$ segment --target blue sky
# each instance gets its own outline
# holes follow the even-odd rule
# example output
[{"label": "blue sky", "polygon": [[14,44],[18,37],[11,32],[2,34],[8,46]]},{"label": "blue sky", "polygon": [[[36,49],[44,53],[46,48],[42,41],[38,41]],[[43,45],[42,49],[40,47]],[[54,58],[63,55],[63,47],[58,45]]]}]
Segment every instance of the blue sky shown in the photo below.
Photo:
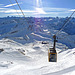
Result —
[{"label": "blue sky", "polygon": [[[31,17],[29,16],[42,17],[58,17],[56,16],[61,17],[65,17],[70,16],[73,11],[75,11],[75,0],[17,0],[19,4],[25,15],[26,16]],[[14,1],[16,0],[0,0],[0,17],[12,16],[23,16],[17,5],[18,4]],[[16,9],[17,11],[19,14],[19,15],[16,13]],[[75,17],[75,13],[73,16]]]}]

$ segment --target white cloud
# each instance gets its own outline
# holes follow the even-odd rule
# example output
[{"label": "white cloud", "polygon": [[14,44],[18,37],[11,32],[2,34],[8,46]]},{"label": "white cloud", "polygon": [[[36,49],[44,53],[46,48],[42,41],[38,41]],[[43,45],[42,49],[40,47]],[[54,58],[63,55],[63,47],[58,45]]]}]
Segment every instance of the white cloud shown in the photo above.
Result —
[{"label": "white cloud", "polygon": [[70,9],[72,10],[68,10],[71,11],[75,11],[75,9]]},{"label": "white cloud", "polygon": [[[39,14],[46,14],[46,12],[41,8],[37,8],[34,10],[22,10],[24,12],[24,13],[28,13]],[[13,9],[4,8],[4,10],[0,10],[0,12],[7,13],[16,13],[16,10]],[[21,13],[21,10],[18,10],[17,11],[17,12]]]},{"label": "white cloud", "polygon": [[69,10],[68,12],[66,11],[62,12],[47,12],[47,14],[64,14],[71,13]]},{"label": "white cloud", "polygon": [[[43,15],[47,13],[41,8],[35,8],[35,10],[23,10],[23,12],[24,12],[26,16],[35,16],[35,14],[39,14]],[[3,10],[0,10],[1,13],[4,13],[11,16],[11,15],[14,16],[12,15],[17,16],[18,14],[17,13],[18,11],[19,15],[23,16],[22,15],[21,10],[17,10],[17,11],[16,13],[16,10],[7,8],[3,8]]]},{"label": "white cloud", "polygon": [[36,8],[36,13],[34,14],[46,14],[46,12],[41,8]]},{"label": "white cloud", "polygon": [[[16,13],[16,11],[17,10],[5,8],[0,8],[1,9],[3,10],[0,10],[0,12],[7,13]],[[26,13],[35,13],[37,11],[31,10],[22,10],[25,14]],[[21,13],[21,10],[18,10],[17,11],[17,12]]]},{"label": "white cloud", "polygon": [[[6,13],[15,13],[16,11],[16,10],[12,9],[11,10],[3,11]],[[36,11],[28,10],[23,10],[23,12],[34,12]],[[17,10],[18,11],[16,12],[21,12],[21,10]]]},{"label": "white cloud", "polygon": [[[65,16],[69,16],[72,12],[73,11],[75,11],[75,9],[71,9],[63,8],[51,8],[47,7],[49,8],[45,7],[43,8],[36,8],[33,10],[23,10],[23,12],[24,12],[26,16],[38,16],[36,15],[40,14],[40,16],[54,16],[52,17],[57,16],[63,16],[61,17]],[[0,8],[0,13],[3,14],[12,15],[13,17],[13,15],[17,16],[18,14],[17,13],[18,12],[20,16],[21,15],[22,15],[21,11],[19,10],[18,9],[16,13],[16,11],[17,10],[12,9],[8,8]]]},{"label": "white cloud", "polygon": [[0,8],[0,10],[6,9],[4,8]]},{"label": "white cloud", "polygon": [[[18,4],[16,3],[12,4],[10,4],[3,7],[10,7]],[[23,3],[18,3],[21,4]]]},{"label": "white cloud", "polygon": [[51,12],[49,11],[54,12],[62,12],[70,10],[71,9],[65,8],[53,8],[45,7],[43,9],[46,11],[48,11]]},{"label": "white cloud", "polygon": [[75,9],[72,10],[68,8],[53,8],[46,7],[42,8],[44,9],[47,15],[51,15],[51,16],[55,15],[56,16],[61,16],[59,15],[64,16],[62,15],[66,16],[69,16],[71,12],[72,14],[72,11],[75,11]]}]

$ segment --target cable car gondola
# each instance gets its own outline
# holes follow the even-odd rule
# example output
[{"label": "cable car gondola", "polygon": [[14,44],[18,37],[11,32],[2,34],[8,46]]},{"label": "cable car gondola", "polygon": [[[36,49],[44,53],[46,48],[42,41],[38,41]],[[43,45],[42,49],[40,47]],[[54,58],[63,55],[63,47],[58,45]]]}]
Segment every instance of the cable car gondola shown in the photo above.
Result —
[{"label": "cable car gondola", "polygon": [[48,61],[51,62],[57,62],[57,53],[55,49],[55,45],[57,41],[56,39],[56,35],[53,36],[54,40],[54,45],[52,49],[51,47],[48,51]]}]

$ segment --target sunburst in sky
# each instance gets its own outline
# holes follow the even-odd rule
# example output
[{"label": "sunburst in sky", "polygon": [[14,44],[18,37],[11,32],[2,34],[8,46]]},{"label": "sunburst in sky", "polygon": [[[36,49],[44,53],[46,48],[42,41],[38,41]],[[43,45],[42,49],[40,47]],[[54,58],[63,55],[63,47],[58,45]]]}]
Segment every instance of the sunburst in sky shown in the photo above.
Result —
[{"label": "sunburst in sky", "polygon": [[41,7],[42,5],[42,0],[36,0],[37,7]]},{"label": "sunburst in sky", "polygon": [[[75,0],[17,0],[19,4],[25,15],[25,16],[29,17],[30,16],[34,16],[35,18],[36,14],[35,16],[36,13],[38,18],[38,14],[40,14],[40,16],[45,17],[58,17],[56,16],[60,17],[64,17],[69,16],[74,10],[75,12]],[[23,15],[21,13],[20,9],[18,7],[16,2],[14,1],[16,0],[11,0],[12,4],[11,4],[9,0],[4,1],[6,0],[0,0],[0,17],[11,16],[18,16],[14,8],[13,9],[13,5],[22,17]]]},{"label": "sunburst in sky", "polygon": [[36,0],[37,4],[38,7],[39,4],[39,0]]},{"label": "sunburst in sky", "polygon": [[[35,6],[36,13],[35,14],[39,16],[39,18],[41,14],[46,14],[46,13],[43,9],[42,4],[42,0],[36,0],[36,8]],[[40,15],[38,15],[38,14],[39,14]]]}]

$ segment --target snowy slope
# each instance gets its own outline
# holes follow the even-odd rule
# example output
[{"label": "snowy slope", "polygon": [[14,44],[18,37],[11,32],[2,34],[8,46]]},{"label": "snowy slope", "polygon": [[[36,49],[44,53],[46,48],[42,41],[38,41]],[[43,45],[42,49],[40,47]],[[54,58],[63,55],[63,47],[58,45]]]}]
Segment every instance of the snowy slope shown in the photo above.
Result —
[{"label": "snowy slope", "polygon": [[[53,20],[54,18],[49,19],[45,18],[27,18],[26,20],[22,18],[21,19],[17,18],[9,18],[11,19],[5,18],[7,19],[0,19],[1,20],[0,27],[1,30],[0,35],[0,49],[4,48],[4,51],[0,52],[0,75],[74,75],[75,71],[75,41],[75,35],[68,35],[68,33],[61,31],[58,36],[57,34],[58,39],[57,46],[56,44],[56,49],[58,54],[57,57],[58,57],[57,62],[48,62],[48,49],[52,47],[53,45],[53,35],[59,30],[56,30],[55,26],[48,27],[50,22],[53,21]],[[47,44],[42,44],[42,41],[45,41],[49,43]],[[55,24],[59,21],[55,20],[56,22]],[[72,49],[67,49],[70,48]]]},{"label": "snowy slope", "polygon": [[[58,56],[58,59],[56,63],[48,62],[48,46],[50,45],[44,45],[39,42],[39,40],[36,44],[36,42],[24,45],[17,43],[11,40],[12,41],[8,40],[1,40],[0,43],[0,47],[3,48],[4,46],[4,50],[1,54],[0,52],[0,74],[3,75],[73,75],[74,72],[75,74],[75,49],[70,49],[62,52],[60,48],[59,50],[57,47]],[[61,46],[62,50],[64,46],[65,49],[66,46],[62,44],[58,43],[57,46],[58,48],[60,44]],[[24,52],[23,50],[25,50],[25,54],[24,56],[22,53],[21,54],[19,50],[21,50],[23,52]]]},{"label": "snowy slope", "polygon": [[[42,41],[51,39],[52,37],[58,30],[59,29],[61,28],[63,24],[66,19],[67,18],[51,18],[53,17],[45,18],[37,18],[29,17],[25,19],[24,18],[10,17],[8,18],[1,18],[0,21],[1,21],[0,26],[0,33],[1,37],[0,38],[8,38],[18,42],[24,44],[28,42],[31,42],[35,40],[39,40],[39,42],[42,38]],[[63,30],[64,32],[61,31],[57,36],[58,37],[58,41],[64,44],[65,44],[70,48],[74,48],[75,46],[75,36],[74,32],[75,34],[75,28],[74,30],[75,26],[75,18],[71,18],[73,19],[68,23],[67,22],[66,28],[65,26]],[[38,38],[39,37],[41,38]]]}]

